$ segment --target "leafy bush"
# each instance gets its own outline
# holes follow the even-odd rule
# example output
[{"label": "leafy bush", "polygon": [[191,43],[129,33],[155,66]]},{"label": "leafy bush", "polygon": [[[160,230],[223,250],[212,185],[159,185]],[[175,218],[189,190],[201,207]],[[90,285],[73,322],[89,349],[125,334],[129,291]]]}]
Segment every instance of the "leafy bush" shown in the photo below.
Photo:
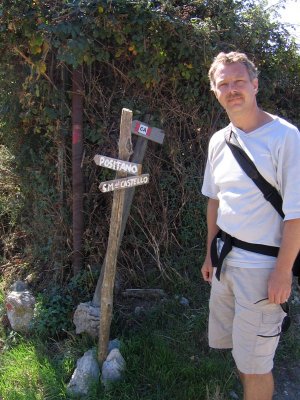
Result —
[{"label": "leafy bush", "polygon": [[0,136],[0,143],[8,145],[20,177],[23,197],[26,201],[19,227],[28,235],[24,250],[38,268],[49,271],[49,278],[62,282],[69,280],[72,234],[71,223],[72,186],[71,177],[71,122],[72,72],[76,69],[82,72],[84,86],[84,156],[81,163],[85,182],[84,204],[85,226],[83,253],[85,264],[101,264],[105,256],[110,215],[111,196],[100,194],[98,190],[99,181],[109,179],[113,174],[94,165],[93,158],[96,153],[117,158],[120,113],[123,107],[131,108],[134,118],[144,120],[148,116],[150,125],[164,129],[166,136],[163,146],[149,143],[142,169],[150,174],[150,184],[136,190],[131,217],[127,226],[119,260],[119,268],[124,278],[132,277],[138,286],[147,283],[147,269],[155,268],[157,277],[170,275],[169,269],[179,259],[179,273],[186,273],[187,268],[191,268],[191,249],[201,252],[205,233],[203,205],[199,199],[208,139],[213,132],[227,122],[227,118],[210,93],[207,72],[212,59],[219,51],[238,50],[247,52],[260,69],[260,84],[259,101],[262,107],[284,116],[296,124],[300,122],[300,79],[299,75],[300,61],[296,46],[282,25],[271,20],[270,13],[265,0],[185,1],[94,1],[34,2],[30,0],[4,0],[0,7],[0,48],[3,61],[0,65],[1,115],[5,130]]},{"label": "leafy bush", "polygon": [[38,295],[37,298],[35,312],[33,333],[39,337],[52,337],[63,336],[68,332],[74,330],[74,326],[72,321],[72,317],[76,307],[81,302],[88,301],[91,299],[92,291],[95,285],[94,276],[90,273],[84,272],[71,279],[69,283],[64,287],[55,286]]}]

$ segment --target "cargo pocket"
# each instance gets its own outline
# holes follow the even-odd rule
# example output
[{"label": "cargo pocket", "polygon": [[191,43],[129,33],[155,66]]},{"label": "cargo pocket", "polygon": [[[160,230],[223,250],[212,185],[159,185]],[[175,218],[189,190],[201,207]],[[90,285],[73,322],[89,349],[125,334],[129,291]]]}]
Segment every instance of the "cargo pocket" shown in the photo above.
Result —
[{"label": "cargo pocket", "polygon": [[281,332],[281,326],[283,318],[283,314],[280,310],[272,314],[262,313],[262,319],[261,324],[259,330],[257,334],[257,339],[255,349],[255,354],[259,356],[265,356],[270,355],[274,353],[278,344],[279,339]]},{"label": "cargo pocket", "polygon": [[260,337],[274,337],[280,335],[281,331],[281,326],[283,318],[283,316],[281,312],[277,312],[279,313],[272,314],[268,314],[262,313],[262,319],[261,328],[258,335]]}]

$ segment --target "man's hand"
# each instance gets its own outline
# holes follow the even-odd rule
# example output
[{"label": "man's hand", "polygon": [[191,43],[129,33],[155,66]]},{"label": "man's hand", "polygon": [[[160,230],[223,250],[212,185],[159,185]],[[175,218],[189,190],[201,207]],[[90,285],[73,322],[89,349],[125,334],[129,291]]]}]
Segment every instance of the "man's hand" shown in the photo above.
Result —
[{"label": "man's hand", "polygon": [[210,258],[208,261],[206,258],[201,269],[202,276],[204,280],[205,281],[210,283],[212,282],[213,270],[212,264]]},{"label": "man's hand", "polygon": [[213,270],[210,254],[210,250],[212,241],[220,229],[216,223],[219,204],[219,200],[209,198],[207,206],[207,231],[208,229],[207,237],[207,241],[206,245],[207,249],[205,260],[201,269],[202,276],[205,281],[210,283],[212,282]]},{"label": "man's hand", "polygon": [[280,249],[276,262],[275,268],[270,276],[268,284],[268,293],[269,301],[272,303],[278,304],[286,302],[291,293],[292,277],[292,266],[300,248],[300,218],[284,221],[282,239]]},{"label": "man's hand", "polygon": [[270,303],[281,304],[287,301],[291,293],[292,277],[292,273],[288,270],[280,270],[275,268],[271,274],[268,283],[268,298]]}]

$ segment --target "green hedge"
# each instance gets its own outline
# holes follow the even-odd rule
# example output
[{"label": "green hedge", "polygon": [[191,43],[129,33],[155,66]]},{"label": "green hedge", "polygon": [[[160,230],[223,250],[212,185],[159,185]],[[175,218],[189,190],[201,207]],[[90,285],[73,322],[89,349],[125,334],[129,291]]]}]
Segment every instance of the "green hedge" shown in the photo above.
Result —
[{"label": "green hedge", "polygon": [[261,70],[259,102],[271,112],[280,114],[299,125],[300,119],[300,64],[296,46],[282,25],[271,21],[266,1],[209,0],[181,1],[55,1],[3,0],[0,6],[0,74],[1,112],[0,143],[8,148],[15,158],[15,172],[20,180],[21,196],[25,201],[19,209],[19,227],[28,235],[24,245],[24,256],[33,262],[42,283],[47,273],[52,281],[68,279],[71,250],[71,111],[71,71],[81,67],[84,79],[84,125],[85,225],[84,246],[85,266],[99,267],[105,255],[111,206],[111,195],[99,193],[98,184],[102,181],[114,177],[112,173],[94,165],[93,158],[96,153],[117,158],[117,144],[121,111],[123,107],[131,108],[135,119],[143,120],[150,114],[150,125],[164,129],[166,137],[163,145],[149,144],[142,171],[150,173],[150,184],[136,190],[132,212],[126,231],[119,259],[119,270],[124,283],[144,284],[158,277],[192,276],[199,266],[205,239],[205,207],[200,192],[208,139],[213,132],[226,123],[227,119],[210,92],[207,72],[212,59],[219,51],[237,50],[247,52]]}]

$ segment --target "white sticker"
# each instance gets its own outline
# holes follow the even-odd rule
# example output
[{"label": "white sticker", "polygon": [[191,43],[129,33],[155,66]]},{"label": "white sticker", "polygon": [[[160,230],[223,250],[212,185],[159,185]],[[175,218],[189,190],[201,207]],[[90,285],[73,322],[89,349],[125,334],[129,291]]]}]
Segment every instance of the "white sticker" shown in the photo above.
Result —
[{"label": "white sticker", "polygon": [[146,125],[142,125],[142,123],[139,128],[138,133],[145,135],[147,135],[148,127]]}]

